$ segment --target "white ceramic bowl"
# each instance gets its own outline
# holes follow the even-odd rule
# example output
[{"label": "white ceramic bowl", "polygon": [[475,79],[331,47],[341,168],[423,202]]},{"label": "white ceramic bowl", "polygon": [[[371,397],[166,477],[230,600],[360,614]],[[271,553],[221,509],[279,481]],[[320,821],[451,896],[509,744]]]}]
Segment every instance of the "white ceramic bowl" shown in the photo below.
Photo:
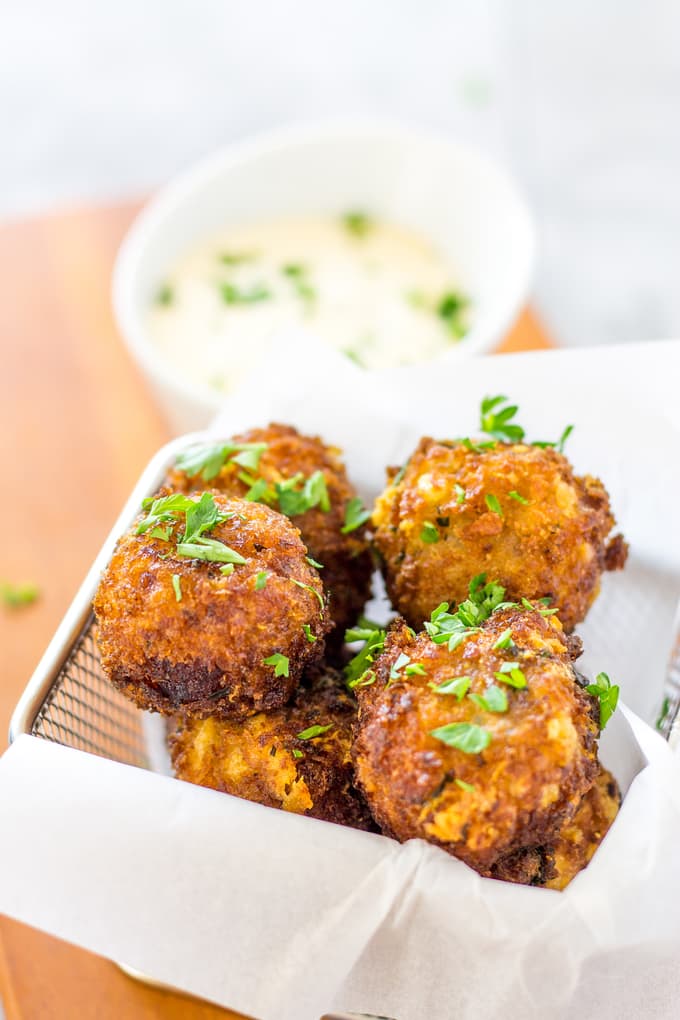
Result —
[{"label": "white ceramic bowl", "polygon": [[123,242],[115,267],[113,285],[114,309],[120,330],[130,350],[143,369],[174,431],[179,432],[205,427],[224,398],[212,390],[188,381],[164,361],[151,343],[144,315],[168,271],[186,250],[223,227],[274,217],[299,214],[340,213],[348,208],[365,208],[378,217],[407,226],[430,238],[454,266],[461,289],[471,296],[473,307],[471,329],[463,341],[429,364],[448,362],[490,350],[510,328],[528,296],[534,257],[535,235],[528,207],[505,172],[470,146],[387,122],[352,121],[288,128],[224,148],[166,186],[142,211]]}]

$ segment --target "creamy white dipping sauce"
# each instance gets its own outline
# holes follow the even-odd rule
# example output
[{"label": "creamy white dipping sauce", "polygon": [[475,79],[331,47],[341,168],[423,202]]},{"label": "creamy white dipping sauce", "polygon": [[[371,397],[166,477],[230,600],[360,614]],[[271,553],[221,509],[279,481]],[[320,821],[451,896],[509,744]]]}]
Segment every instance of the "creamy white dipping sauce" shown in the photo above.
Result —
[{"label": "creamy white dipping sauce", "polygon": [[148,313],[151,339],[166,361],[191,380],[227,393],[260,362],[274,334],[288,328],[305,327],[368,370],[415,363],[442,354],[460,341],[467,327],[467,304],[457,289],[450,265],[428,240],[408,230],[354,213],[341,217],[302,217],[269,221],[225,230],[190,251],[167,277]]}]

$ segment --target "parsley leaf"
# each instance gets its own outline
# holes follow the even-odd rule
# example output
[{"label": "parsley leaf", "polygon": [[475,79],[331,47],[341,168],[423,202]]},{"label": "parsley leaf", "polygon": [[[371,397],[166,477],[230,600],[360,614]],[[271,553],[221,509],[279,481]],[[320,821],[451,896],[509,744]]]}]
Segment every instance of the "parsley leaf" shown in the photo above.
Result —
[{"label": "parsley leaf", "polygon": [[212,562],[243,565],[247,560],[237,552],[218,540],[201,537],[192,543],[178,543],[176,550],[178,555],[188,558]]},{"label": "parsley leaf", "polygon": [[40,593],[37,585],[28,583],[16,585],[3,581],[0,585],[0,600],[7,609],[17,609],[28,606],[35,602],[38,598]]},{"label": "parsley leaf", "polygon": [[178,602],[182,600],[181,579],[179,574],[172,574],[172,583],[175,595],[176,601]]},{"label": "parsley leaf", "polygon": [[254,285],[250,289],[240,288],[230,282],[224,282],[220,284],[219,288],[222,299],[227,305],[237,305],[257,303],[271,298],[271,292],[262,284]]},{"label": "parsley leaf", "polygon": [[197,444],[192,446],[178,455],[176,462],[176,467],[189,477],[200,475],[205,481],[209,481],[218,475],[223,467],[230,459],[241,466],[253,470],[257,470],[262,453],[268,448],[268,443],[242,443],[220,442]]},{"label": "parsley leaf", "polygon": [[321,736],[333,728],[333,723],[325,725],[313,725],[296,734],[297,739],[305,741]]},{"label": "parsley leaf", "polygon": [[184,533],[181,537],[182,543],[193,543],[206,532],[211,530],[218,524],[224,522],[228,516],[220,511],[212,495],[206,492],[202,494],[198,502],[190,501],[191,505],[186,508],[185,515],[186,520]]},{"label": "parsley leaf", "polygon": [[136,529],[136,534],[141,535],[165,523],[175,524],[179,514],[185,512],[193,506],[194,502],[188,497],[181,494],[173,494],[168,496],[156,498],[152,497],[143,500],[142,508],[149,511],[147,515],[138,525]]},{"label": "parsley leaf", "polygon": [[268,571],[263,571],[257,573],[255,581],[255,590],[261,590],[266,586],[268,577]]},{"label": "parsley leaf", "polygon": [[357,239],[364,239],[373,228],[374,224],[373,220],[367,213],[355,210],[346,212],[342,218],[342,223],[346,230]]},{"label": "parsley leaf", "polygon": [[486,397],[481,401],[480,426],[482,431],[493,436],[496,440],[517,443],[522,441],[525,434],[524,429],[517,424],[512,422],[518,411],[518,406],[507,403],[507,398],[501,395],[493,397]]},{"label": "parsley leaf", "polygon": [[489,510],[502,518],[504,515],[499,500],[495,495],[486,493],[485,497],[485,501]]},{"label": "parsley leaf", "polygon": [[312,633],[311,628],[309,624],[305,623],[302,628],[306,638],[309,643],[314,643],[317,641],[317,637]]},{"label": "parsley leaf", "polygon": [[460,702],[469,689],[472,679],[468,676],[460,676],[442,682],[438,685],[430,682],[428,686],[436,693],[444,695],[454,695]]},{"label": "parsley leaf", "polygon": [[323,597],[315,588],[294,578],[290,578],[291,582],[300,588],[306,590],[316,597],[320,605],[320,615],[323,615],[324,609],[324,601]]},{"label": "parsley leaf", "polygon": [[507,695],[503,690],[495,685],[490,685],[482,695],[474,693],[468,694],[468,698],[474,702],[478,707],[490,712],[497,713],[503,713],[507,711],[508,707]]},{"label": "parsley leaf", "polygon": [[513,490],[508,493],[510,498],[524,505],[529,505],[530,501],[514,490]]},{"label": "parsley leaf", "polygon": [[[325,478],[320,469],[303,481],[304,475],[298,474],[283,482],[277,482],[275,488],[280,510],[284,515],[291,517],[301,514],[317,506],[324,512],[328,512],[330,508],[330,501]],[[295,488],[303,482],[302,489]]]},{"label": "parsley leaf", "polygon": [[498,638],[492,647],[495,650],[508,649],[512,644],[512,629],[507,627]]},{"label": "parsley leaf", "polygon": [[612,685],[607,673],[602,672],[597,675],[595,683],[591,684],[586,687],[587,692],[599,699],[600,707],[600,730],[604,730],[609,720],[614,713],[618,703],[620,689],[618,685]]},{"label": "parsley leaf", "polygon": [[452,723],[430,731],[430,735],[449,746],[457,749],[467,754],[477,754],[484,750],[491,743],[491,734],[484,728],[475,724],[464,723]]},{"label": "parsley leaf", "polygon": [[429,544],[437,543],[440,538],[439,532],[436,526],[430,522],[425,522],[420,533],[420,538],[424,543]]},{"label": "parsley leaf", "polygon": [[371,516],[371,511],[364,508],[360,497],[354,497],[347,502],[345,509],[345,519],[343,527],[341,529],[341,534],[346,534],[355,530],[365,523]]},{"label": "parsley leaf", "polygon": [[454,487],[456,494],[456,504],[461,505],[465,502],[466,496],[466,491],[460,484],[456,483]]},{"label": "parsley leaf", "polygon": [[345,642],[350,643],[357,641],[364,641],[364,646],[349,662],[344,669],[347,686],[351,689],[363,686],[367,686],[375,681],[375,673],[369,668],[383,649],[386,636],[386,629],[362,617],[357,627],[351,628],[345,633]]},{"label": "parsley leaf", "polygon": [[527,683],[525,675],[517,662],[505,662],[494,675],[495,679],[503,683],[516,689],[522,689],[526,687]]},{"label": "parsley leaf", "polygon": [[436,307],[436,314],[442,319],[451,335],[456,339],[461,339],[467,331],[465,318],[469,303],[468,299],[463,295],[453,291],[449,291],[442,296]]},{"label": "parsley leaf", "polygon": [[460,788],[466,792],[473,792],[475,789],[474,785],[466,782],[458,778],[455,778],[455,782]]},{"label": "parsley leaf", "polygon": [[280,653],[275,653],[263,660],[265,665],[270,665],[275,667],[274,672],[275,677],[283,676],[288,677],[289,675],[289,661],[288,657]]}]

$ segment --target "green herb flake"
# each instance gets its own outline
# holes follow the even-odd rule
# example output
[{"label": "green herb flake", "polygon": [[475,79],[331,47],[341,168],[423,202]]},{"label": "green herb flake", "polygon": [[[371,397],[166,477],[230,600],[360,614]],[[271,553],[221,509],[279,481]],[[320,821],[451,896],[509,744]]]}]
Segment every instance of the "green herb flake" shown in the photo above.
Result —
[{"label": "green herb flake", "polygon": [[288,657],[280,653],[275,653],[263,660],[265,665],[274,666],[274,676],[277,677],[282,676],[289,677],[289,661]]},{"label": "green herb flake", "polygon": [[597,675],[595,683],[591,684],[586,687],[587,692],[599,699],[600,707],[600,731],[604,730],[609,720],[614,713],[618,703],[620,689],[618,685],[612,685],[608,675],[602,672]]},{"label": "green herb flake", "polygon": [[268,578],[268,571],[263,571],[257,573],[255,581],[255,590],[262,590],[266,586]]},{"label": "green herb flake", "polygon": [[345,635],[345,641],[349,644],[363,640],[363,646],[344,668],[346,683],[349,689],[371,685],[376,680],[375,672],[369,668],[383,649],[386,635],[386,629],[362,617],[356,627],[348,629]]},{"label": "green herb flake", "polygon": [[161,285],[156,294],[155,300],[157,305],[164,307],[167,307],[173,304],[174,300],[174,293],[173,288],[168,284],[166,283]]},{"label": "green herb flake", "polygon": [[659,715],[656,721],[655,726],[658,731],[662,731],[670,710],[671,702],[669,697],[665,697],[663,700]]},{"label": "green herb flake", "polygon": [[529,505],[530,501],[514,490],[513,490],[508,493],[510,498],[523,505]]},{"label": "green herb flake", "polygon": [[430,731],[430,735],[440,741],[467,754],[477,754],[483,751],[490,743],[492,738],[490,732],[477,724],[464,723],[452,723]]},{"label": "green herb flake", "polygon": [[512,644],[512,629],[507,627],[498,638],[492,647],[495,650],[501,650],[508,649]]},{"label": "green herb flake", "polygon": [[333,728],[333,723],[325,725],[313,725],[307,728],[296,735],[297,739],[304,741],[316,738],[324,734]]},{"label": "green herb flake", "polygon": [[229,563],[224,565],[219,568],[220,572],[221,573],[226,576],[233,574],[234,570],[234,563]]},{"label": "green herb flake", "polygon": [[438,542],[440,538],[439,532],[436,526],[430,522],[425,522],[420,533],[420,540],[427,544],[433,544]]},{"label": "green herb flake", "polygon": [[271,293],[268,288],[261,284],[257,284],[247,289],[238,287],[231,282],[224,282],[219,285],[219,292],[224,303],[228,305],[245,305],[257,303],[268,300],[272,297]]},{"label": "green herb flake", "polygon": [[312,633],[310,625],[305,623],[302,628],[306,638],[309,643],[314,643],[317,641],[317,637]]},{"label": "green herb flake", "polygon": [[414,675],[422,676],[426,676],[426,669],[422,663],[411,663],[405,667],[404,672],[406,676],[416,676]]},{"label": "green herb flake", "polygon": [[255,252],[240,252],[234,253],[224,252],[218,254],[217,259],[222,264],[231,267],[252,261],[257,257]]},{"label": "green herb flake", "polygon": [[[275,488],[280,510],[283,514],[290,517],[299,515],[317,506],[324,512],[330,511],[330,499],[324,474],[319,469],[305,480],[303,474],[298,474],[282,482],[277,483]],[[302,483],[302,489],[298,488]]]},{"label": "green herb flake", "polygon": [[292,756],[296,759],[300,759],[304,757],[303,752],[298,749],[292,749]]},{"label": "green herb flake", "polygon": [[403,479],[406,472],[408,465],[408,461],[398,470],[391,482],[391,486],[396,486],[400,484]]},{"label": "green herb flake", "polygon": [[499,500],[495,495],[488,493],[485,496],[485,502],[489,510],[500,517],[504,516]]},{"label": "green herb flake", "polygon": [[342,217],[342,224],[347,232],[357,239],[364,239],[374,227],[374,222],[370,216],[365,212],[355,210],[346,212]]},{"label": "green herb flake", "polygon": [[524,673],[516,662],[506,662],[501,666],[499,671],[493,673],[496,680],[516,689],[524,689],[527,685],[527,681]]},{"label": "green herb flake", "polygon": [[496,713],[503,713],[507,711],[508,707],[507,695],[503,690],[495,685],[492,685],[485,690],[484,694],[469,693],[468,698],[480,708],[489,712]]},{"label": "green herb flake", "polygon": [[355,530],[365,523],[371,516],[371,511],[366,509],[363,505],[360,497],[354,497],[347,502],[345,509],[345,518],[343,527],[341,529],[341,534],[347,534]]},{"label": "green herb flake", "polygon": [[176,468],[181,471],[189,477],[200,475],[204,481],[209,481],[216,477],[227,462],[232,460],[239,465],[253,470],[257,470],[262,453],[267,449],[268,443],[242,443],[220,442],[197,444],[180,453],[176,460]]},{"label": "green herb flake", "polygon": [[318,570],[324,569],[324,565],[320,563],[310,556],[305,556],[307,563]]},{"label": "green herb flake", "polygon": [[306,590],[316,597],[320,605],[320,615],[323,615],[324,609],[324,601],[322,595],[313,587],[294,578],[290,578],[291,582],[300,588]]},{"label": "green herb flake", "polygon": [[457,483],[455,484],[456,502],[458,505],[462,505],[466,499],[466,490],[459,484]]},{"label": "green herb flake", "polygon": [[486,397],[481,401],[480,418],[480,426],[482,431],[492,436],[497,440],[502,442],[519,443],[524,439],[525,430],[513,421],[518,411],[518,406],[508,403],[505,396],[499,395],[492,397]]},{"label": "green herb flake", "polygon": [[442,296],[436,307],[436,313],[443,321],[452,337],[457,340],[461,339],[467,332],[465,318],[469,305],[469,301],[465,296],[453,291],[449,291]]},{"label": "green herb flake", "polygon": [[444,695],[452,695],[456,697],[458,701],[461,701],[468,691],[471,684],[471,677],[467,676],[460,676],[444,681],[440,684],[430,683],[428,686],[436,693]]},{"label": "green herb flake", "polygon": [[169,541],[172,533],[171,527],[162,528],[160,527],[156,527],[148,533],[151,538],[156,538],[165,541]]},{"label": "green herb flake", "polygon": [[240,554],[223,543],[215,540],[202,537],[191,543],[178,543],[176,551],[178,555],[192,559],[220,563],[227,563],[241,565],[246,563],[246,559]]},{"label": "green herb flake", "polygon": [[176,601],[179,602],[182,600],[181,579],[179,574],[172,574],[172,583],[175,595]]},{"label": "green herb flake", "polygon": [[469,793],[474,792],[475,788],[473,784],[468,783],[458,778],[455,778],[455,784],[464,791]]},{"label": "green herb flake", "polygon": [[539,608],[531,603],[529,600],[523,597],[521,600],[521,604],[525,609],[536,612],[545,617],[553,615],[559,611],[557,607],[553,608],[546,608],[545,604],[552,601],[548,598],[539,599],[538,602],[544,604],[544,608]]},{"label": "green herb flake", "polygon": [[27,607],[35,602],[39,597],[40,591],[37,585],[31,583],[19,584],[12,584],[8,582],[0,582],[0,602],[8,609],[15,610]]}]

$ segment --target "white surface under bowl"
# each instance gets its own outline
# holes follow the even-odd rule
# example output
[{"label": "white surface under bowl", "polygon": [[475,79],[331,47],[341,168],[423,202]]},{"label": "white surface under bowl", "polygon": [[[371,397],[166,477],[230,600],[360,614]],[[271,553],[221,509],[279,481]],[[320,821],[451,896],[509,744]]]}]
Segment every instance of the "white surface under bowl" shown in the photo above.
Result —
[{"label": "white surface under bowl", "polygon": [[[527,298],[534,259],[535,237],[531,216],[522,197],[504,171],[470,146],[390,123],[355,121],[283,129],[245,142],[227,146],[165,187],[138,216],[122,244],[114,270],[113,299],[117,322],[128,347],[144,371],[173,430],[178,433],[206,426],[225,397],[185,378],[167,362],[152,343],[146,313],[163,279],[187,250],[219,229],[284,216],[340,213],[351,207],[366,209],[379,218],[406,226],[430,239],[455,268],[458,285],[472,300],[471,328],[463,341],[429,364],[447,362],[491,350],[512,325]],[[408,367],[386,371],[403,373]]]}]

